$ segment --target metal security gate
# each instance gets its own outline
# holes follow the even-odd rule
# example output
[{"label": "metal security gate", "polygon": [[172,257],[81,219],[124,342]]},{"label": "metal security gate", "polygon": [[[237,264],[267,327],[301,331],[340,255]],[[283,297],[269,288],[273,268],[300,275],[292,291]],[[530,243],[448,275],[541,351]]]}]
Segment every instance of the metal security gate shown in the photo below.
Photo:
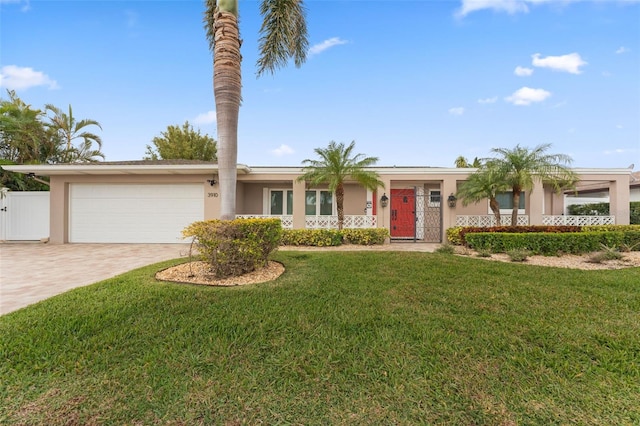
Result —
[{"label": "metal security gate", "polygon": [[390,231],[391,239],[399,241],[427,242],[442,243],[442,215],[440,193],[434,194],[425,194],[423,186],[403,189],[391,189],[390,206],[391,217],[390,222],[391,227]]}]

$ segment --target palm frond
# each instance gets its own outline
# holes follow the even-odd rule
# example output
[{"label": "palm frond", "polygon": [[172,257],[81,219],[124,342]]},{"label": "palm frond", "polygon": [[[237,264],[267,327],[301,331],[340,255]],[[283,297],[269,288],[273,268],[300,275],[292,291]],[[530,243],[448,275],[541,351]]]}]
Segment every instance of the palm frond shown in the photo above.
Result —
[{"label": "palm frond", "polygon": [[308,49],[308,34],[306,22],[306,11],[302,0],[263,0],[260,6],[260,12],[263,17],[263,21],[260,31],[261,36],[259,42],[260,57],[257,62],[257,76],[261,75],[266,71],[273,73],[278,69],[287,65],[289,59],[293,58],[297,68],[305,62]]}]

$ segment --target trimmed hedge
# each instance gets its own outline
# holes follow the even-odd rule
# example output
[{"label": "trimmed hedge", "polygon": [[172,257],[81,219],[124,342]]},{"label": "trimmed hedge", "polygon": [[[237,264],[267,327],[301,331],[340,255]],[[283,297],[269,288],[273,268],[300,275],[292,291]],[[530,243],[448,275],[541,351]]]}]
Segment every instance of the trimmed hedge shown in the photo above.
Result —
[{"label": "trimmed hedge", "polygon": [[337,246],[342,245],[342,236],[338,230],[318,229],[285,229],[282,234],[281,245],[300,246],[316,246],[320,247]]},{"label": "trimmed hedge", "polygon": [[343,242],[358,245],[382,245],[389,236],[389,231],[385,228],[361,228],[357,229],[342,229]]},{"label": "trimmed hedge", "polygon": [[552,255],[557,255],[565,253],[578,254],[587,253],[601,250],[602,246],[619,248],[626,243],[625,232],[619,231],[602,231],[596,232],[547,233],[473,233],[467,234],[466,239],[469,246],[476,250],[485,250],[500,253],[516,249],[529,249],[533,254]]},{"label": "trimmed hedge", "polygon": [[280,219],[269,219],[257,218],[255,219],[237,219],[229,221],[217,220],[199,221],[191,224],[181,232],[185,238],[192,237],[203,259],[211,264],[213,274],[217,277],[239,276],[267,264],[269,254],[277,248],[281,240],[282,232]]},{"label": "trimmed hedge", "polygon": [[471,233],[552,233],[573,233],[582,231],[582,227],[578,226],[558,226],[536,225],[532,225],[528,226],[505,226],[483,227],[463,227],[458,231],[460,243],[466,246],[466,236]]},{"label": "trimmed hedge", "polygon": [[300,246],[314,246],[321,247],[338,246],[344,243],[359,245],[379,245],[384,243],[389,234],[388,230],[384,228],[361,228],[357,229],[344,229],[340,231],[333,229],[287,229],[283,230],[281,245]]}]

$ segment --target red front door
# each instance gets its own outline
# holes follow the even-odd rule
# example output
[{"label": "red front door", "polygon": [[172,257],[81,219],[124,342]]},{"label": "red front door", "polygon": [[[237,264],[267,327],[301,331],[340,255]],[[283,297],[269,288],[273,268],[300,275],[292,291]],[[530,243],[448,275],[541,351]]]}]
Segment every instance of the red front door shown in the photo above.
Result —
[{"label": "red front door", "polygon": [[414,189],[391,189],[391,229],[390,234],[392,238],[415,238],[415,193]]}]

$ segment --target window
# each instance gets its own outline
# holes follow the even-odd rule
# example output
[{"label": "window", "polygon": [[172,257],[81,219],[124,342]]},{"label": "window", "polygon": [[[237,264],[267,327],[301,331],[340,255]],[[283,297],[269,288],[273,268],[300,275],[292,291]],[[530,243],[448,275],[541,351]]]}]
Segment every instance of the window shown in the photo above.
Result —
[{"label": "window", "polygon": [[[512,192],[504,192],[497,194],[496,199],[498,202],[501,210],[513,210],[513,201]],[[521,192],[520,196],[518,210],[525,210],[525,193]]]},{"label": "window", "polygon": [[292,215],[293,203],[293,190],[270,190],[270,215],[284,215],[286,211],[286,215]]},{"label": "window", "polygon": [[441,196],[441,191],[439,190],[429,190],[429,206],[433,207],[437,207],[440,206]]},{"label": "window", "polygon": [[308,190],[305,194],[305,214],[310,216],[319,215],[333,215],[333,195],[330,191],[322,190]]}]

